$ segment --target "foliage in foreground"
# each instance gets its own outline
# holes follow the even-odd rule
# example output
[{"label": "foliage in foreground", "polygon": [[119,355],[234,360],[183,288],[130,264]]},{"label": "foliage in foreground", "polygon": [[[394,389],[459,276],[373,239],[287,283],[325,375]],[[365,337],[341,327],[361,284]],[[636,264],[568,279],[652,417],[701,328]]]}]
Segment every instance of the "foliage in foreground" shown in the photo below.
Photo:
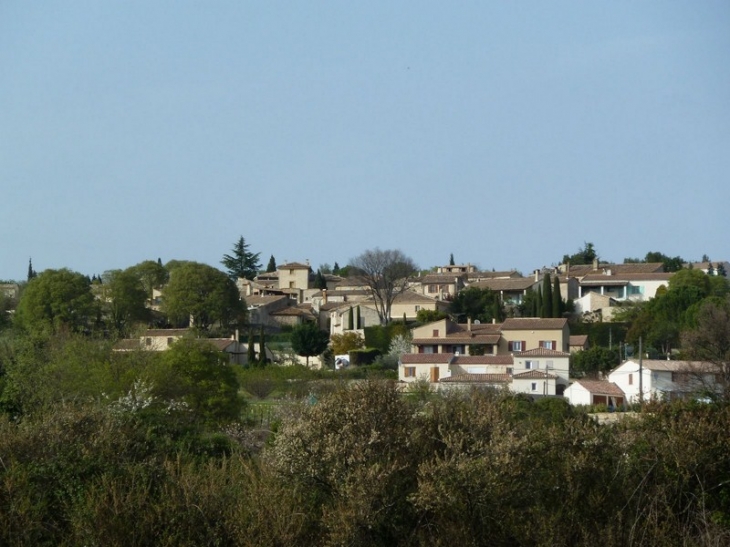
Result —
[{"label": "foliage in foreground", "polygon": [[365,381],[337,384],[297,403],[285,405],[262,452],[251,451],[250,433],[243,424],[188,423],[159,406],[55,403],[50,409],[17,419],[0,418],[0,545],[390,545],[724,545],[730,540],[730,407],[680,404],[654,407],[647,414],[603,427],[557,398],[534,403],[523,397],[493,392],[459,392],[421,397],[401,393],[395,382]]}]

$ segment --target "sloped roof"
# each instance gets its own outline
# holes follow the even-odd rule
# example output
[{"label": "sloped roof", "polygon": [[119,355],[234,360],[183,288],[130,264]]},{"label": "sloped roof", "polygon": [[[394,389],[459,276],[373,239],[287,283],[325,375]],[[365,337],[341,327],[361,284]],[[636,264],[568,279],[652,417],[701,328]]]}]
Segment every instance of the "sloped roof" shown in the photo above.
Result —
[{"label": "sloped roof", "polygon": [[586,347],[588,340],[588,335],[570,335],[569,340],[569,346],[573,347],[575,346]]},{"label": "sloped roof", "polygon": [[486,288],[496,291],[524,291],[536,284],[532,277],[523,277],[525,278],[493,279],[484,279],[470,284],[471,287]]},{"label": "sloped roof", "polygon": [[442,378],[438,381],[441,383],[481,383],[485,384],[506,383],[511,383],[511,376],[507,374],[491,373],[464,373]]},{"label": "sloped roof", "polygon": [[528,350],[517,353],[517,357],[521,357],[525,356],[529,357],[533,356],[548,357],[569,357],[571,354],[556,350],[544,348],[536,348],[534,349]]},{"label": "sloped roof", "polygon": [[501,330],[554,330],[563,329],[567,323],[567,319],[563,318],[508,318],[502,323]]},{"label": "sloped roof", "polygon": [[207,342],[211,343],[214,347],[220,351],[224,351],[233,344],[235,344],[235,340],[227,338],[212,338],[210,339],[206,339]]},{"label": "sloped roof", "polygon": [[290,263],[289,263],[277,266],[277,271],[279,270],[290,269],[288,270],[295,269],[304,269],[309,270],[310,266],[309,265],[296,262],[292,262]]},{"label": "sloped roof", "polygon": [[401,364],[448,364],[456,356],[452,353],[434,353],[430,354],[422,353],[409,353],[401,355],[400,360]]},{"label": "sloped roof", "polygon": [[544,371],[533,369],[525,372],[514,374],[513,377],[515,379],[557,379],[558,377],[553,374],[547,373]]},{"label": "sloped roof", "polygon": [[289,300],[289,297],[284,295],[265,295],[263,296],[258,295],[254,296],[249,296],[245,297],[245,301],[248,306],[263,306],[282,300]]},{"label": "sloped roof", "polygon": [[513,357],[510,355],[459,355],[454,358],[453,363],[461,366],[476,365],[506,365],[508,366],[513,364]]},{"label": "sloped roof", "polygon": [[455,273],[451,274],[445,273],[440,274],[428,274],[422,277],[418,280],[423,284],[450,284],[454,283],[459,279],[463,280],[467,277],[467,273]]},{"label": "sloped roof", "polygon": [[606,395],[624,397],[624,392],[615,383],[606,381],[598,380],[581,379],[574,381],[592,394],[601,395]]}]

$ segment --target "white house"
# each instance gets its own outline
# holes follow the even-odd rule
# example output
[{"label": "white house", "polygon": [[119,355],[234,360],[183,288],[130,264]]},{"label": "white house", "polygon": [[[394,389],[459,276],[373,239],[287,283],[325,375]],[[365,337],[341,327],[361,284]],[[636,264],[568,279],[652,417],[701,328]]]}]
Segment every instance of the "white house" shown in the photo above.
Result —
[{"label": "white house", "polygon": [[580,379],[573,382],[565,391],[563,395],[567,398],[571,405],[594,405],[603,404],[617,408],[623,406],[625,401],[625,395],[621,389],[615,383],[599,380]]},{"label": "white house", "polygon": [[670,400],[687,397],[707,390],[716,388],[716,366],[711,363],[696,361],[644,360],[640,364],[639,360],[632,359],[626,361],[610,372],[608,378],[609,382],[615,383],[625,394],[628,402],[633,403],[655,399],[662,400]]}]

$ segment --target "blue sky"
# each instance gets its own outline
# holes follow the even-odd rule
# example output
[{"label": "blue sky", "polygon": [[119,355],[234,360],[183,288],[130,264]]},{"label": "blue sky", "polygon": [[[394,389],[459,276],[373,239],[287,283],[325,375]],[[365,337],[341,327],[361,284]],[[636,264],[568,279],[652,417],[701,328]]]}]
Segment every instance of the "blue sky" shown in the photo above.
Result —
[{"label": "blue sky", "polygon": [[449,256],[488,269],[516,268],[524,272],[552,264],[591,241],[603,259],[617,261],[655,251],[688,259],[730,259],[728,208],[730,201],[730,4],[726,0],[695,2],[317,2],[57,1],[0,3],[0,220],[3,236],[0,279],[24,279],[30,256],[36,270],[65,267],[90,275],[152,259],[188,259],[216,265],[241,234],[262,259],[343,265],[368,248],[399,248],[424,268],[448,263]]}]

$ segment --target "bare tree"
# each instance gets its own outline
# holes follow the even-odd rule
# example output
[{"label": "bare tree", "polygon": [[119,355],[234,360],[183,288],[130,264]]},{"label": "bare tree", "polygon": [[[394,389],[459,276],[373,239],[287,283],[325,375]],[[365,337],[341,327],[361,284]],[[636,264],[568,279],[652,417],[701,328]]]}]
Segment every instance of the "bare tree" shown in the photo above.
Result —
[{"label": "bare tree", "polygon": [[367,250],[350,262],[356,274],[361,276],[370,289],[381,324],[386,324],[391,318],[391,310],[393,302],[397,296],[405,291],[408,285],[408,280],[416,274],[417,268],[413,260],[399,250],[383,250],[376,248],[371,250]]}]

